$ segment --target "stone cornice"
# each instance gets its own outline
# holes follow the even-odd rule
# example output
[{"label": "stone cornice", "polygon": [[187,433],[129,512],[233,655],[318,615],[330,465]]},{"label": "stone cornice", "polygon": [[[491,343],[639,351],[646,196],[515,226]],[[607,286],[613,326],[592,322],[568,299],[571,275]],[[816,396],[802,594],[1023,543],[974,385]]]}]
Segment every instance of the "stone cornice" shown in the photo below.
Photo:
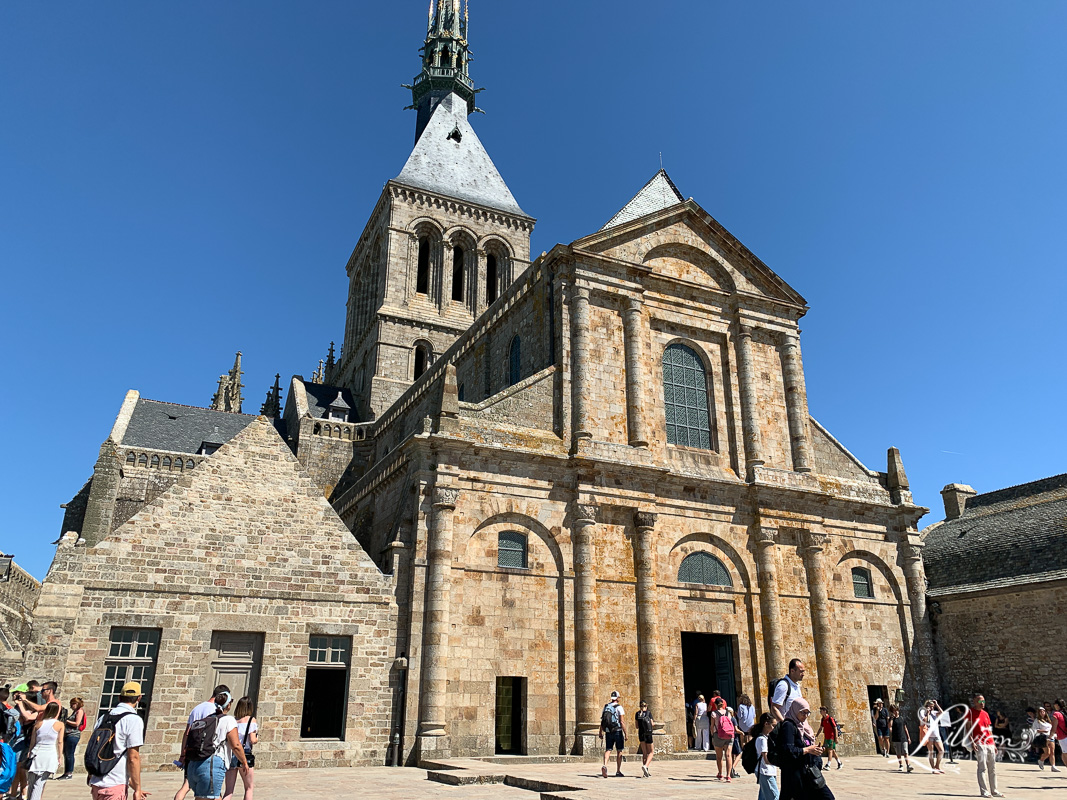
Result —
[{"label": "stone cornice", "polygon": [[444,209],[480,220],[527,232],[532,231],[537,219],[530,217],[511,214],[495,209],[437,194],[424,189],[413,187],[391,180],[386,185],[386,190],[393,199],[411,204]]}]

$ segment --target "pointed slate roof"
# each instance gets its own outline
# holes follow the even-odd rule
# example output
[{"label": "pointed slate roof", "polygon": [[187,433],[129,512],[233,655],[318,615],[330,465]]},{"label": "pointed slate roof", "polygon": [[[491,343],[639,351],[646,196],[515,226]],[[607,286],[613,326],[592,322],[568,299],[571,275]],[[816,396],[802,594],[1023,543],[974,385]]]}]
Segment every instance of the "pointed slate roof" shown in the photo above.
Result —
[{"label": "pointed slate roof", "polygon": [[467,119],[468,107],[467,102],[454,93],[440,102],[395,182],[520,216],[528,217],[519,206]]},{"label": "pointed slate roof", "polygon": [[662,167],[653,177],[633,198],[599,230],[603,230],[632,221],[648,214],[653,213],[684,202],[683,197]]}]

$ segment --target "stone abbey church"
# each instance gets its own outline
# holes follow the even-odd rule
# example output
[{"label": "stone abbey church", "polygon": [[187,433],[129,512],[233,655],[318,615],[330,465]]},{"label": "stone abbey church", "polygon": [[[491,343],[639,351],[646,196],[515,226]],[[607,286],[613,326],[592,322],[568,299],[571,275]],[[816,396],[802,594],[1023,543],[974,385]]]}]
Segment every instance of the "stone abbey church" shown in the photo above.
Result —
[{"label": "stone abbey church", "polygon": [[405,763],[451,756],[588,754],[596,750],[600,711],[611,689],[620,691],[629,714],[644,697],[658,722],[658,751],[686,749],[685,698],[717,689],[730,701],[745,692],[765,709],[768,685],[795,655],[806,662],[805,696],[830,706],[849,732],[847,746],[869,746],[868,702],[872,696],[915,698],[935,685],[916,506],[898,453],[890,448],[884,471],[867,468],[808,413],[798,325],[807,301],[660,171],[598,231],[530,259],[531,217],[518,205],[468,120],[475,98],[460,0],[440,0],[431,9],[421,71],[412,84],[417,138],[406,164],[384,189],[346,267],[350,282],[342,349],[312,377],[274,386],[259,416],[241,414],[240,362],[221,381],[212,408],[195,408],[127,394],[88,481],[68,504],[54,562],[41,589],[24,675],[59,679],[66,697],[83,696],[91,714],[112,704],[125,679],[145,684],[146,764],[160,768],[176,756],[187,713],[219,681],[259,700],[261,766],[386,764],[395,735]]}]

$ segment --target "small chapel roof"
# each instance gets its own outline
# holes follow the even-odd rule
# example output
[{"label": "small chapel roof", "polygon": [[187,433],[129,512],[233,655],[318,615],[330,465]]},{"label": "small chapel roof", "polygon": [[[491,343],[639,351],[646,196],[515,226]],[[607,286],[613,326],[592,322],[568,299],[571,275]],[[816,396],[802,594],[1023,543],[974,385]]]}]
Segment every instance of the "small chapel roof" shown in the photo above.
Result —
[{"label": "small chapel roof", "polygon": [[[327,418],[330,407],[349,409],[354,408],[355,402],[350,391],[346,388],[333,386],[302,380],[308,404],[308,409],[312,417],[319,418]],[[336,403],[339,398],[341,403]]]},{"label": "small chapel roof", "polygon": [[195,454],[199,452],[203,443],[208,442],[220,445],[230,440],[254,420],[256,416],[143,399],[138,399],[120,444],[131,447],[137,447]]},{"label": "small chapel roof", "polygon": [[924,538],[925,546],[923,556],[930,594],[934,596],[969,590],[1015,585],[1067,576],[1067,473],[1024,484],[977,495],[968,500],[960,517],[931,526]]},{"label": "small chapel roof", "polygon": [[529,218],[521,209],[467,119],[468,103],[453,92],[439,103],[395,182],[516,215]]},{"label": "small chapel roof", "polygon": [[661,168],[639,192],[599,230],[603,230],[630,222],[641,217],[670,207],[684,202],[685,200],[665,170]]}]

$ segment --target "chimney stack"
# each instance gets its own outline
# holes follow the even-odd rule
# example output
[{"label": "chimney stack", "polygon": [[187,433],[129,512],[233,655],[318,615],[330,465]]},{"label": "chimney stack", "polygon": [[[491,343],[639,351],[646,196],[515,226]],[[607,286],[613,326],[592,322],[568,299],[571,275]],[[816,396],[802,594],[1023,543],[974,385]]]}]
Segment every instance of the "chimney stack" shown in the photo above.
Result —
[{"label": "chimney stack", "polygon": [[963,515],[968,500],[978,494],[971,486],[962,484],[949,484],[943,488],[941,492],[944,502],[946,521],[957,519]]}]

